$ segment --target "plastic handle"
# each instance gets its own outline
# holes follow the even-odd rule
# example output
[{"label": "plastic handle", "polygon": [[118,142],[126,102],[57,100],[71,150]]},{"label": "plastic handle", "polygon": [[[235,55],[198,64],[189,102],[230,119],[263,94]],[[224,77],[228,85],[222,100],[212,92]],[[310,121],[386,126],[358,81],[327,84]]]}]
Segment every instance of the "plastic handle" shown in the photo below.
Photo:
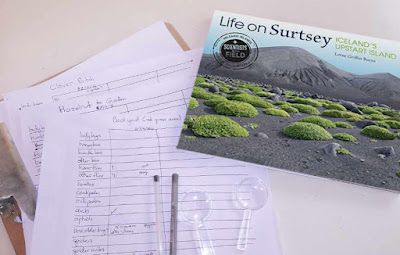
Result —
[{"label": "plastic handle", "polygon": [[154,198],[154,202],[156,214],[155,213],[156,221],[157,238],[158,246],[158,253],[159,255],[163,255],[164,253],[164,244],[162,226],[162,206],[160,182],[158,182],[160,181],[154,182],[154,193],[155,197]]},{"label": "plastic handle", "polygon": [[203,223],[200,223],[196,224],[196,235],[199,243],[201,254],[202,255],[215,255],[215,253],[214,248],[207,229],[206,225]]},{"label": "plastic handle", "polygon": [[248,237],[250,226],[252,211],[250,210],[245,210],[242,222],[238,240],[237,247],[238,250],[244,251],[247,249]]}]

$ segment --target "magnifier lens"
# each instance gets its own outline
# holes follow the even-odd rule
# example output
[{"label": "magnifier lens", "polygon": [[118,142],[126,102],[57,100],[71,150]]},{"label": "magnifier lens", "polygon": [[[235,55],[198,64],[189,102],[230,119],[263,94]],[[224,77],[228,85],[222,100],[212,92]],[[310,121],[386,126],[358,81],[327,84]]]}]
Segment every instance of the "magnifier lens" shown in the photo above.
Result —
[{"label": "magnifier lens", "polygon": [[257,178],[250,177],[243,180],[237,187],[235,194],[237,199],[244,209],[245,209],[242,222],[241,227],[238,238],[237,249],[243,251],[247,249],[249,231],[251,224],[252,211],[260,209],[266,204],[268,197],[268,191],[266,187],[262,181]]},{"label": "magnifier lens", "polygon": [[245,209],[256,210],[262,208],[266,204],[268,197],[268,193],[267,189],[260,179],[254,178],[247,178],[241,182],[238,186],[236,193],[237,198],[241,204]]},{"label": "magnifier lens", "polygon": [[201,222],[208,218],[212,211],[211,206],[211,201],[205,192],[199,191],[192,191],[187,193],[186,193],[182,199],[181,206],[182,211],[182,215],[185,219],[187,221],[191,223],[197,222]]},{"label": "magnifier lens", "polygon": [[215,253],[212,241],[208,232],[208,229],[205,224],[205,220],[211,215],[212,209],[212,204],[211,200],[205,191],[197,190],[191,190],[186,192],[182,199],[180,208],[181,208],[182,217],[184,218],[187,223],[191,224],[194,228],[200,249],[200,255],[214,255]]}]

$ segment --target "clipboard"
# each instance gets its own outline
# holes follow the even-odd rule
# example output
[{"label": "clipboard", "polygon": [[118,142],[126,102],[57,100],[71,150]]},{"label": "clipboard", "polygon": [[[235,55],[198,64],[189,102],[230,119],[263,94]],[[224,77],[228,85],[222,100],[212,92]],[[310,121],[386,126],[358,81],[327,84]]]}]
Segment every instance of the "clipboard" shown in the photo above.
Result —
[{"label": "clipboard", "polygon": [[[2,219],[12,244],[15,250],[16,255],[26,255],[24,235],[23,232],[22,224],[18,223],[14,221],[13,217],[0,217]],[[178,32],[173,25],[167,22],[164,22],[165,26],[176,41],[179,45],[184,51],[189,51],[190,48]],[[75,65],[60,72],[34,84],[29,87],[38,85],[59,75],[69,70],[77,65]],[[20,211],[18,204],[15,204],[15,210],[18,214]],[[2,100],[0,97],[0,101]]]}]

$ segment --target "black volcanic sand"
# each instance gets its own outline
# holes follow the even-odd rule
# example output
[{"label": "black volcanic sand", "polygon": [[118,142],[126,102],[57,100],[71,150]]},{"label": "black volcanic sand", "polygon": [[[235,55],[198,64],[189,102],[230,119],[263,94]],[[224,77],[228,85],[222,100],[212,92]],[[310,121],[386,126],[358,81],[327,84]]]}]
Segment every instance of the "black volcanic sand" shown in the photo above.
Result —
[{"label": "black volcanic sand", "polygon": [[[361,134],[361,129],[356,127],[352,129],[339,128],[327,129],[331,134],[340,133],[348,133],[358,138],[359,144],[337,140],[316,141],[298,140],[287,137],[282,132],[285,127],[309,115],[301,113],[296,114],[290,113],[290,118],[267,115],[263,113],[258,107],[259,115],[253,118],[237,117],[229,117],[243,126],[249,123],[258,123],[259,127],[255,129],[248,129],[250,136],[246,137],[211,138],[197,137],[193,140],[185,137],[194,135],[190,129],[183,131],[178,148],[265,165],[277,168],[285,169],[307,174],[374,186],[381,188],[392,189],[400,191],[400,179],[396,174],[400,169],[399,162],[400,154],[399,140],[379,140],[375,143],[370,141],[372,138]],[[337,157],[325,154],[322,148],[325,145],[334,142],[340,144],[344,148],[348,149],[353,155],[346,155],[338,154]],[[373,148],[382,146],[393,146],[397,154],[381,160]],[[188,115],[216,114],[211,107],[203,105],[204,100],[198,99],[200,107],[188,111]],[[256,137],[255,134],[261,132],[267,134],[269,138]],[[329,117],[323,117],[335,121],[346,121],[346,119]],[[317,108],[322,112],[325,108]],[[355,123],[347,122],[353,125]]]}]

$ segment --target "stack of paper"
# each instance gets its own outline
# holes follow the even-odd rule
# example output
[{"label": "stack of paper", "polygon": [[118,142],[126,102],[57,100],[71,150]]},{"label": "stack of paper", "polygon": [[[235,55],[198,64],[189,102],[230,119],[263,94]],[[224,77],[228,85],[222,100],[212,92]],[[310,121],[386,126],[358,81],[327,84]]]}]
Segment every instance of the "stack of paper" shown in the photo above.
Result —
[{"label": "stack of paper", "polygon": [[[274,213],[267,168],[245,163],[180,150],[176,149],[191,94],[201,55],[201,50],[183,52],[163,23],[159,22],[54,78],[37,86],[4,95],[5,101],[0,104],[0,120],[7,123],[31,177],[39,192],[35,223],[23,218],[27,252],[33,254],[157,254],[157,246],[153,186],[153,175],[161,176],[163,234],[165,247],[169,243],[171,180],[171,175],[176,172],[180,176],[179,199],[189,190],[195,188],[207,192],[213,202],[210,217],[205,221],[217,254],[240,254],[236,247],[245,209],[238,202],[233,195],[238,183],[247,177],[257,177],[267,186],[269,195],[266,205],[253,213],[248,239],[247,254],[281,254],[278,234]],[[185,222],[179,213],[178,236],[178,253],[197,254],[200,250],[193,226]]]}]

